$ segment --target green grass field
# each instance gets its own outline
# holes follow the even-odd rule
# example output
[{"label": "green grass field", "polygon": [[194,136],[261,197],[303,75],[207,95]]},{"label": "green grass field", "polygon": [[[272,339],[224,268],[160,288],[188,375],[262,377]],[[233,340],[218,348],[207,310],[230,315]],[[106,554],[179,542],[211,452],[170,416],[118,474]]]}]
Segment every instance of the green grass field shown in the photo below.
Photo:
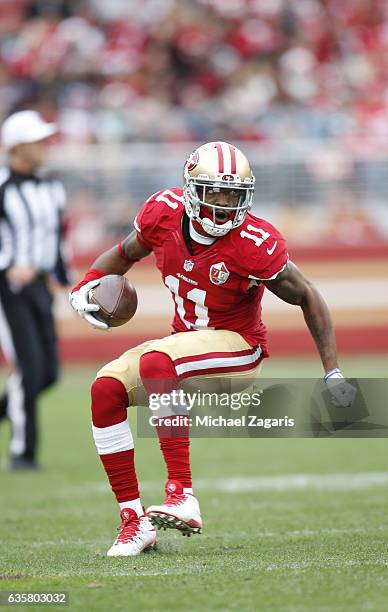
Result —
[{"label": "green grass field", "polygon": [[[90,431],[89,387],[95,368],[65,370],[61,385],[44,397],[41,412],[41,461],[46,470],[36,474],[0,473],[0,590],[69,590],[71,610],[232,610],[321,611],[388,610],[388,441],[383,439],[276,439],[194,440],[192,444],[192,463],[204,519],[204,533],[188,539],[175,532],[161,531],[157,550],[135,558],[106,558],[105,553],[115,536],[118,519],[117,509],[96,455]],[[156,440],[139,440],[136,447],[138,472],[145,505],[162,500],[165,473]],[[388,356],[344,360],[343,367],[352,376],[388,376]],[[273,361],[266,366],[265,376],[321,375],[317,361]],[[5,452],[7,432],[4,426],[0,432],[1,449]]]}]

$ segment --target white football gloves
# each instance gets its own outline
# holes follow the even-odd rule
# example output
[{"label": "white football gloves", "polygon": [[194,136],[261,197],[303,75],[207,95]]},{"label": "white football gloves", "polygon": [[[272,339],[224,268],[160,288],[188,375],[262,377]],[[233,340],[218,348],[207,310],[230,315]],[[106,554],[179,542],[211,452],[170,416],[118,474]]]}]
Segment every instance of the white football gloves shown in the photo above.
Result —
[{"label": "white football gloves", "polygon": [[357,393],[357,389],[346,380],[344,378],[341,372],[338,368],[336,368],[326,373],[324,379],[327,385],[331,399],[332,405],[339,407],[349,407],[352,405]]},{"label": "white football gloves", "polygon": [[70,304],[77,314],[83,318],[96,329],[105,331],[109,330],[109,326],[105,323],[96,319],[92,313],[99,310],[99,305],[89,303],[89,291],[100,283],[100,278],[89,282],[82,286],[79,290],[69,294],[69,298]]}]

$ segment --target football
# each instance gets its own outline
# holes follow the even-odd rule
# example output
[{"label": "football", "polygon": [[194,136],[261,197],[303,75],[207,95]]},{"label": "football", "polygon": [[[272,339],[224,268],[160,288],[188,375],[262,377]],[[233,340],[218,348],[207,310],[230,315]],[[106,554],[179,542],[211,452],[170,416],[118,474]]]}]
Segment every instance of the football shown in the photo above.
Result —
[{"label": "football", "polygon": [[136,311],[138,302],[135,288],[124,276],[112,274],[102,277],[99,284],[90,290],[89,295],[89,302],[99,306],[100,310],[92,314],[95,318],[108,324],[109,327],[117,327],[123,325],[132,319]]}]

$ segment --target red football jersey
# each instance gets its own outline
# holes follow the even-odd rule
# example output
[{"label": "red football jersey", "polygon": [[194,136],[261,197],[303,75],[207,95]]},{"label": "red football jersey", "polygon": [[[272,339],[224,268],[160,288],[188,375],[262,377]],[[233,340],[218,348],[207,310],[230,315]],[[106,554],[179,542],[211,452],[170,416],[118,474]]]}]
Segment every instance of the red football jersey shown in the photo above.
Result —
[{"label": "red football jersey", "polygon": [[265,287],[260,281],[273,279],[284,269],[288,260],[286,242],[276,228],[266,221],[251,214],[247,215],[242,225],[232,230],[196,255],[190,254],[182,232],[182,218],[185,211],[182,189],[173,188],[155,193],[144,205],[134,221],[140,243],[154,252],[158,269],[161,273],[165,284],[170,290],[175,302],[175,314],[172,327],[177,332],[207,328],[234,331],[242,335],[251,346],[261,345],[266,354],[266,329],[261,319],[261,302]]}]

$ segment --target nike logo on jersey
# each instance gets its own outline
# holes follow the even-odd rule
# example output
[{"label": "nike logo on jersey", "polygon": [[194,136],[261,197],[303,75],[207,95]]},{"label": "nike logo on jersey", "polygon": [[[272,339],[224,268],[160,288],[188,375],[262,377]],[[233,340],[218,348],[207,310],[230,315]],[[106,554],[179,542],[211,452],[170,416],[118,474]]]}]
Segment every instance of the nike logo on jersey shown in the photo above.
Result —
[{"label": "nike logo on jersey", "polygon": [[272,248],[270,249],[267,248],[267,253],[268,255],[272,255],[273,254],[275,250],[277,245],[277,241],[276,240]]}]

